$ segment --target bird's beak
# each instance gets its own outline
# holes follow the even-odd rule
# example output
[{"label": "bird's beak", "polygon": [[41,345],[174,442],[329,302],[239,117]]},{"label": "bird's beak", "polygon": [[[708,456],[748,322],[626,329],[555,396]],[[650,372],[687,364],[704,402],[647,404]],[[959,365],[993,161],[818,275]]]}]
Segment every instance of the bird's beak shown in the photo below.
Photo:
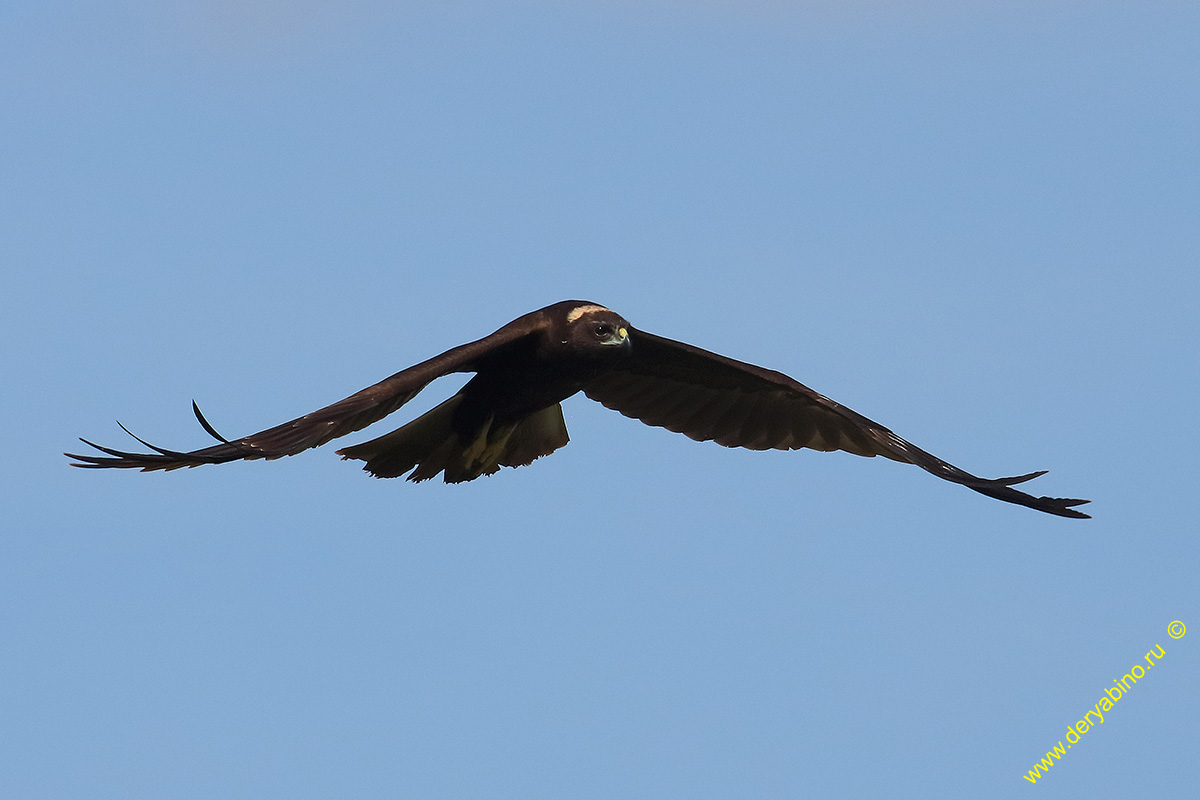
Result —
[{"label": "bird's beak", "polygon": [[624,326],[618,328],[614,334],[609,338],[603,341],[602,344],[607,345],[615,345],[628,347],[630,343],[628,337],[628,331]]}]

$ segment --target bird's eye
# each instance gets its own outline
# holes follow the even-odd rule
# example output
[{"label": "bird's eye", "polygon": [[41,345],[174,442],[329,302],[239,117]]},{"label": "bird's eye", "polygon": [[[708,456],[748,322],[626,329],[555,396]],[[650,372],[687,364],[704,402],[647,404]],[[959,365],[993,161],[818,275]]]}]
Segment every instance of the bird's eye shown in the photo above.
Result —
[{"label": "bird's eye", "polygon": [[593,326],[593,333],[598,338],[607,338],[611,336],[613,331],[612,327],[608,324],[600,323]]}]

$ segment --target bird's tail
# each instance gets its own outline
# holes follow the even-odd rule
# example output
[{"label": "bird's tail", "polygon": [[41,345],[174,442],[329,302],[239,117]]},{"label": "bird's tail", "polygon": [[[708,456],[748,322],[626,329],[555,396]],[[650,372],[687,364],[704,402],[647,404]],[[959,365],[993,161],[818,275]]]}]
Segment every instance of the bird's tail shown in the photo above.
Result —
[{"label": "bird's tail", "polygon": [[445,483],[459,483],[495,473],[501,466],[520,467],[567,444],[569,440],[561,408],[557,403],[514,422],[498,424],[489,416],[469,435],[463,435],[455,424],[455,415],[463,400],[461,393],[456,395],[395,431],[364,443],[339,450],[344,459],[357,459],[365,461],[364,469],[376,477],[389,478],[407,474],[408,481],[423,481],[444,473]]}]

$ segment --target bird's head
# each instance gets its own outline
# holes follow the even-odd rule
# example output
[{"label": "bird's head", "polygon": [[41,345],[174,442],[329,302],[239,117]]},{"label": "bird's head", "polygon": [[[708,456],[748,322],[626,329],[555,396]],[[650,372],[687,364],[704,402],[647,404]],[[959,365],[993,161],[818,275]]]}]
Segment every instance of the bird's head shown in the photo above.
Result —
[{"label": "bird's head", "polygon": [[602,306],[588,303],[565,304],[562,310],[562,316],[553,327],[555,342],[577,354],[589,353],[601,357],[607,357],[618,352],[626,352],[630,346],[629,325],[620,315]]}]

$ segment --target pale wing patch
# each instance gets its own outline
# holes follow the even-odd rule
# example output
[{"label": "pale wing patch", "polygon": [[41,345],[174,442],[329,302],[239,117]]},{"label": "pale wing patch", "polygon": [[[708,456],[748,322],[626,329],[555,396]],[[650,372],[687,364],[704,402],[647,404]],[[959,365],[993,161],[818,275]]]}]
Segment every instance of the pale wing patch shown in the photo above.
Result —
[{"label": "pale wing patch", "polygon": [[567,319],[568,323],[573,323],[586,314],[599,311],[612,313],[608,308],[596,305],[584,305],[573,308],[567,315]]}]

